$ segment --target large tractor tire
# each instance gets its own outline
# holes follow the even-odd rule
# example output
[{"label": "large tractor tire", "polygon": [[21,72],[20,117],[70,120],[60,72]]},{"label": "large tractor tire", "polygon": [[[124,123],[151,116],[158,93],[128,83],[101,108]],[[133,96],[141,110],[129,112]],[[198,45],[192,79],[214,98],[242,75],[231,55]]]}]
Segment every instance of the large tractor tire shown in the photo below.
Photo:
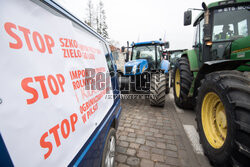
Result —
[{"label": "large tractor tire", "polygon": [[173,90],[175,102],[178,107],[186,109],[190,109],[193,107],[192,104],[192,99],[188,97],[189,90],[190,90],[193,79],[193,76],[191,71],[190,70],[189,62],[187,58],[185,57],[181,57],[183,58],[178,59],[175,66],[173,76],[174,77]]},{"label": "large tractor tire", "polygon": [[249,166],[250,158],[250,100],[250,78],[238,71],[220,71],[208,74],[201,82],[201,87],[197,90],[199,90],[197,98],[196,115],[197,125],[201,143],[204,149],[205,154],[213,165],[222,167],[235,166]]},{"label": "large tractor tire", "polygon": [[165,103],[166,84],[166,75],[161,73],[155,73],[151,75],[150,88],[150,105],[154,106],[158,106],[163,107]]}]

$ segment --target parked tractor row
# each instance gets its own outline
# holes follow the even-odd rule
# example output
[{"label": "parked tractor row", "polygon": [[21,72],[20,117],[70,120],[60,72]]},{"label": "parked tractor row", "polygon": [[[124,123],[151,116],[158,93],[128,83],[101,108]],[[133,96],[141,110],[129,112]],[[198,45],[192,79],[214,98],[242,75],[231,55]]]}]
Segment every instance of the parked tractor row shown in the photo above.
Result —
[{"label": "parked tractor row", "polygon": [[[122,76],[122,89],[143,90],[148,90],[150,93],[150,104],[158,106],[164,106],[165,100],[165,93],[168,93],[172,82],[175,103],[178,107],[186,109],[195,109],[197,125],[201,143],[207,156],[212,164],[216,166],[248,166],[250,161],[250,54],[250,0],[231,0],[216,2],[207,5],[203,2],[200,15],[195,20],[193,25],[196,29],[195,38],[193,49],[189,50],[181,50],[163,51],[162,46],[169,45],[160,41],[154,41],[137,43],[133,43],[128,49],[132,49],[130,56],[126,54],[126,62]],[[192,21],[192,8],[184,13],[184,25],[190,25]],[[172,81],[171,80],[171,73],[168,71],[172,68]],[[173,55],[171,60],[170,54]]]},{"label": "parked tractor row", "polygon": [[[212,3],[208,5],[202,3],[203,10],[195,21],[193,25],[196,29],[195,42],[192,50],[184,51],[181,56],[177,61],[174,70],[174,91],[175,103],[182,108],[194,108],[196,112],[196,120],[201,143],[207,156],[212,164],[216,166],[249,166],[250,156],[250,74],[250,0],[231,0]],[[190,25],[192,13],[190,9],[184,13],[184,25]]]}]

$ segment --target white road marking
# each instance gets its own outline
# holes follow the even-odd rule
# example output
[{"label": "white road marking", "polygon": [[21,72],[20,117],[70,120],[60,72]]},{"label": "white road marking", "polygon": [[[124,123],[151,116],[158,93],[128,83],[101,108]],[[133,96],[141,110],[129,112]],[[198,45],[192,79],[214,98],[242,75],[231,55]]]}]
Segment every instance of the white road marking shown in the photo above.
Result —
[{"label": "white road marking", "polygon": [[172,92],[171,92],[168,94],[171,99],[174,99],[174,96]]},{"label": "white road marking", "polygon": [[202,147],[199,141],[199,136],[194,126],[192,125],[183,125],[185,131],[193,147],[195,153],[204,155],[204,152]]},{"label": "white road marking", "polygon": [[178,108],[174,102],[174,106],[177,113],[183,114],[184,112],[184,110],[179,108],[179,106]]}]

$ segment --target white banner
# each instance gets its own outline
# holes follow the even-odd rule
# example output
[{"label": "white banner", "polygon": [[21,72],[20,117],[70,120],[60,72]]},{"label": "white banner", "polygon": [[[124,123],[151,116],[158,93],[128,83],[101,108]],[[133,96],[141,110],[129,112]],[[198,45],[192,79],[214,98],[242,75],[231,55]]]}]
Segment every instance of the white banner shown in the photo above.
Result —
[{"label": "white banner", "polygon": [[[0,131],[12,160],[15,166],[63,166],[68,165],[106,115],[113,103],[113,99],[106,99],[105,94],[109,89],[110,75],[94,75],[100,72],[107,72],[108,70],[103,43],[96,37],[80,27],[78,27],[69,20],[54,14],[31,1],[23,0],[0,1],[0,34],[1,38],[0,43],[1,54],[0,67],[1,84],[0,89],[0,98],[2,102],[0,105]],[[86,87],[91,87],[96,90],[86,90]]]}]

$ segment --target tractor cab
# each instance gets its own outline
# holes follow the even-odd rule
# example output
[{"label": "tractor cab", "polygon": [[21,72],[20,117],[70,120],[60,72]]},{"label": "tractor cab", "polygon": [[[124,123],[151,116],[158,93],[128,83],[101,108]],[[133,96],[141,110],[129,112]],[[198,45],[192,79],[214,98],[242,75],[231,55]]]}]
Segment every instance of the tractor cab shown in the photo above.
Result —
[{"label": "tractor cab", "polygon": [[[194,23],[194,25],[196,28],[196,33],[193,47],[195,51],[198,56],[198,62],[199,66],[202,66],[204,62],[209,61],[231,59],[245,59],[250,56],[249,51],[245,54],[234,54],[239,53],[241,49],[248,48],[250,37],[250,8],[249,1],[244,1],[240,2],[236,1],[222,1],[218,2],[212,3],[207,6],[203,2],[203,11],[197,18]],[[184,25],[191,25],[191,10],[189,10],[184,13]]]},{"label": "tractor cab", "polygon": [[[164,45],[166,49],[169,45],[167,41],[166,43],[159,41],[150,41],[148,42],[132,43],[132,51],[130,61],[125,64],[125,75],[139,75],[143,73],[144,71],[148,71],[164,69],[165,68],[161,68],[161,66],[163,58],[162,54],[163,52],[163,47]],[[168,70],[169,69],[165,69],[166,73]]]}]

